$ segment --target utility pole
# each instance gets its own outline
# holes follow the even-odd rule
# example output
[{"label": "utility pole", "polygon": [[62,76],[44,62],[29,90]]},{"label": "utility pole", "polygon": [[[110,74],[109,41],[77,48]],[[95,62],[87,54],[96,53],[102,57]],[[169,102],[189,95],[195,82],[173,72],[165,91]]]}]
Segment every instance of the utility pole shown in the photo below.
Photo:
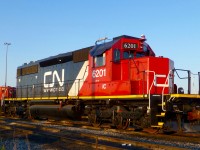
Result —
[{"label": "utility pole", "polygon": [[7,60],[8,50],[8,46],[12,44],[10,43],[5,42],[4,45],[6,45],[6,60],[5,73],[5,89],[7,85]]}]

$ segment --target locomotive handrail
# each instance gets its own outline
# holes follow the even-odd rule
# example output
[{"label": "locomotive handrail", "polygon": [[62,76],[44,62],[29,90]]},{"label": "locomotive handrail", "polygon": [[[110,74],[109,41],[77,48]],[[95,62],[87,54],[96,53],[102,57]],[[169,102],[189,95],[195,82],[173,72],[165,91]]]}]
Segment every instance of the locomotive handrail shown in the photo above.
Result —
[{"label": "locomotive handrail", "polygon": [[[166,86],[164,86],[163,85],[162,94],[162,110],[165,111],[167,110],[164,108],[164,90]],[[165,85],[167,84],[167,81],[169,85],[169,76],[172,71],[173,70],[169,70],[168,74],[165,81]]]},{"label": "locomotive handrail", "polygon": [[148,108],[150,111],[151,107],[151,103],[150,92],[155,81],[155,71],[144,71],[147,73],[148,72],[149,73],[153,73],[154,76],[153,79],[152,83],[149,89],[148,90],[149,84],[149,79],[147,79],[147,94],[149,95],[148,99],[149,97],[149,104]]},{"label": "locomotive handrail", "polygon": [[199,85],[199,90],[198,94],[200,95],[200,72],[198,72]]},{"label": "locomotive handrail", "polygon": [[87,69],[89,65],[87,65],[85,70],[84,73],[82,80],[83,79],[84,80],[85,75],[87,71]]},{"label": "locomotive handrail", "polygon": [[[188,94],[191,94],[191,71],[190,70],[180,69],[175,69],[174,67],[173,71],[175,71],[179,79],[188,79]],[[177,70],[180,71],[186,71],[188,73],[188,77],[180,77],[177,71]]]},{"label": "locomotive handrail", "polygon": [[130,59],[134,62],[134,64],[136,67],[138,74],[140,72],[139,68],[136,63],[134,59]]},{"label": "locomotive handrail", "polygon": [[[34,98],[39,97],[42,99],[43,95],[42,85],[45,83],[40,83],[38,84],[29,85],[17,86],[17,91],[19,92],[16,92],[18,96],[16,97],[26,98],[28,100],[30,98],[36,99]],[[64,85],[67,87],[66,89],[66,93],[65,93],[68,98],[69,93],[69,89],[68,89],[69,84],[74,84],[72,83],[71,83],[73,80],[76,85],[78,84],[78,88],[77,95],[79,95],[78,92],[79,94],[80,86],[81,82],[84,81],[88,67],[88,64],[85,68],[84,73],[82,77],[83,78],[72,80],[70,80],[64,81]],[[35,88],[40,88],[41,92],[36,95],[35,92]],[[47,94],[46,92],[48,98],[52,97],[51,96],[50,90],[47,90]],[[57,98],[60,96],[59,91],[58,89],[55,94]],[[30,94],[29,90],[33,90],[30,92],[33,94]],[[51,83],[48,83],[48,87],[49,89],[49,84]],[[58,88],[58,85],[56,85],[56,88]],[[50,82],[53,83],[58,83],[56,82]]]},{"label": "locomotive handrail", "polygon": [[84,81],[85,75],[87,71],[87,69],[89,65],[87,65],[84,72],[83,77],[79,79],[75,79],[75,81],[78,80],[78,89],[77,94],[79,100],[79,96],[80,86],[80,82],[83,81]]}]

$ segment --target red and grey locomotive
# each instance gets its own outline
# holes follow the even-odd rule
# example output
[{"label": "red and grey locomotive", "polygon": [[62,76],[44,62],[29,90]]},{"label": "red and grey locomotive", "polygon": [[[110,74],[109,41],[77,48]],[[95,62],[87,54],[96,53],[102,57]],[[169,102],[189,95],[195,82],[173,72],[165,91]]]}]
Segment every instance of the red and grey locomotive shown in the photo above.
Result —
[{"label": "red and grey locomotive", "polygon": [[200,113],[199,109],[200,103],[200,95],[177,93],[177,88],[174,82],[175,69],[173,61],[168,58],[162,57],[156,57],[151,47],[147,44],[144,36],[138,38],[124,35],[115,38],[107,42],[107,38],[101,39],[96,41],[95,45],[78,50],[61,54],[20,66],[17,70],[17,77],[16,98],[6,98],[5,108],[8,114],[17,114],[24,117],[26,116],[35,118],[40,117],[59,119],[64,119],[68,118],[75,119],[79,119],[85,115],[93,126],[99,126],[104,122],[109,122],[114,126],[120,129],[125,129],[130,125],[138,129],[148,127],[163,128],[167,130],[183,130],[183,123],[198,122],[200,119]]}]

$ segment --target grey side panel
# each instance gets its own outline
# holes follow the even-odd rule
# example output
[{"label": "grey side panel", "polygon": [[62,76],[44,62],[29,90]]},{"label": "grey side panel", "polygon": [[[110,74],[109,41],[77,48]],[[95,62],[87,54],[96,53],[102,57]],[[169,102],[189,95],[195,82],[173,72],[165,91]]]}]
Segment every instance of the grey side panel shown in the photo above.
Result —
[{"label": "grey side panel", "polygon": [[26,75],[17,77],[17,97],[39,97],[60,96],[66,96],[70,93],[74,93],[70,96],[76,96],[78,93],[78,91],[83,82],[87,75],[86,73],[85,75],[85,70],[87,73],[87,67],[88,61],[86,61],[74,63],[71,61],[65,63],[49,66],[43,67],[39,67],[38,73],[34,74]]}]

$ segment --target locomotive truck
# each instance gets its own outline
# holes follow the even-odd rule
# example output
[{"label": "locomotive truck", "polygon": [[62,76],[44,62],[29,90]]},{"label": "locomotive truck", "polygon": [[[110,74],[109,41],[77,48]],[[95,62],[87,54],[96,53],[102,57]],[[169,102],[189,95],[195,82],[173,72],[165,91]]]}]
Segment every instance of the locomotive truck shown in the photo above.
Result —
[{"label": "locomotive truck", "polygon": [[152,49],[146,42],[145,35],[139,38],[123,35],[110,40],[104,38],[97,40],[93,46],[88,47],[61,54],[36,61],[32,61],[17,68],[17,77],[16,96],[6,98],[4,104],[5,110],[5,114],[10,115],[17,115],[21,117],[42,118],[51,118],[56,120],[67,119],[79,120],[84,117],[94,126],[99,126],[103,123],[106,122],[119,129],[125,129],[129,126],[139,129],[150,127],[161,129],[168,131],[181,131],[185,129],[185,124],[188,124],[197,130],[200,118],[200,94],[190,94],[191,83],[190,70],[183,70],[188,72],[188,93],[184,94],[183,89],[178,89],[174,81],[174,77],[178,69],[175,70],[174,63],[171,59],[164,57],[157,57]]}]

